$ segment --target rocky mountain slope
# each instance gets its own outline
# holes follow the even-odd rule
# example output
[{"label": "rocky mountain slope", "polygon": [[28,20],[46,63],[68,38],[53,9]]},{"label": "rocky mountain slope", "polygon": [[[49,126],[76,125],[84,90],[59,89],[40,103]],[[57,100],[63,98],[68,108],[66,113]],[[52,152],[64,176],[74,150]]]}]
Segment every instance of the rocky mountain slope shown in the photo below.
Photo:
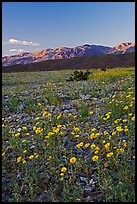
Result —
[{"label": "rocky mountain slope", "polygon": [[126,42],[124,43],[119,44],[114,47],[113,46],[113,50],[112,53],[117,54],[123,54],[129,52],[135,52],[135,42],[130,42],[132,43]]},{"label": "rocky mountain slope", "polygon": [[25,64],[18,64],[10,66],[2,67],[2,72],[27,72],[44,71],[63,70],[67,70],[72,69],[70,70],[83,69],[88,69],[105,68],[124,67],[135,67],[135,52],[127,52],[129,53],[119,54],[121,55],[116,54],[112,54],[97,56],[91,56],[75,57],[67,59],[63,59],[49,60],[33,63]]},{"label": "rocky mountain slope", "polygon": [[123,54],[129,52],[134,52],[135,50],[135,42],[130,43],[126,42],[117,45],[113,47],[109,47],[100,45],[90,45],[86,44],[81,46],[79,46],[72,48],[63,47],[54,49],[49,48],[38,52],[22,53],[18,55],[8,56],[2,57],[2,66],[9,66],[19,64],[26,64],[39,62],[48,60],[65,59],[76,57],[89,56],[98,56],[110,54]]}]

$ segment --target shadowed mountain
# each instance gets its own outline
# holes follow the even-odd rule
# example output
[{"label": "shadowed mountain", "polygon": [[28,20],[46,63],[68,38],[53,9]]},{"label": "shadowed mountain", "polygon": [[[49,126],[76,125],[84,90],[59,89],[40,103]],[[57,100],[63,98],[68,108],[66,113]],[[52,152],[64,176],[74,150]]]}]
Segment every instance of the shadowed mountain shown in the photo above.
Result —
[{"label": "shadowed mountain", "polygon": [[92,56],[76,57],[68,59],[47,60],[45,61],[34,63],[32,63],[24,65],[20,64],[4,67],[2,67],[2,72],[23,72],[28,71],[26,72],[37,71],[46,71],[61,70],[65,70],[72,69],[70,70],[82,69],[99,68],[110,67],[108,68],[121,67],[134,67],[135,65],[135,52],[130,52],[132,53],[126,53],[118,55],[113,54],[97,56]]},{"label": "shadowed mountain", "polygon": [[38,52],[22,53],[17,55],[9,56],[2,57],[2,66],[9,66],[17,64],[24,64],[35,63],[48,60],[65,59],[73,58],[74,57],[93,56],[100,56],[110,54],[123,54],[127,52],[134,52],[135,50],[135,42],[130,43],[126,42],[126,43],[119,44],[114,47],[110,47],[99,45],[90,45],[86,44],[81,46],[79,46],[72,48],[63,47],[54,49],[49,48]]}]

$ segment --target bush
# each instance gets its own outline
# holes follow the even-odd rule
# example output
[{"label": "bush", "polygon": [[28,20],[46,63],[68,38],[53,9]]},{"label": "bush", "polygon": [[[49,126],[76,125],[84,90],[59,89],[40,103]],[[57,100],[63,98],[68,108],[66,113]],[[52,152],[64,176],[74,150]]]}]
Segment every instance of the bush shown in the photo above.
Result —
[{"label": "bush", "polygon": [[69,79],[66,80],[69,81],[74,81],[87,80],[89,75],[92,73],[88,70],[84,71],[86,72],[80,71],[76,71],[78,70],[74,71],[71,75]]},{"label": "bush", "polygon": [[106,71],[106,67],[104,67],[100,69],[102,70],[100,71]]}]

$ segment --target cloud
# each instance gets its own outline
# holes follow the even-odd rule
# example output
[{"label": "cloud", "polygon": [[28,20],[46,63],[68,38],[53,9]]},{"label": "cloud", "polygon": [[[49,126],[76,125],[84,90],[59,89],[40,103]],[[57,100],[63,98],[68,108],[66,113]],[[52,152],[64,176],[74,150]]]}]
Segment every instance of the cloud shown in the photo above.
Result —
[{"label": "cloud", "polygon": [[10,38],[8,42],[8,44],[15,45],[21,45],[34,46],[39,46],[40,44],[35,42],[23,40],[19,40],[12,38]]},{"label": "cloud", "polygon": [[13,49],[15,48],[8,50],[11,52],[24,52],[24,49]]}]

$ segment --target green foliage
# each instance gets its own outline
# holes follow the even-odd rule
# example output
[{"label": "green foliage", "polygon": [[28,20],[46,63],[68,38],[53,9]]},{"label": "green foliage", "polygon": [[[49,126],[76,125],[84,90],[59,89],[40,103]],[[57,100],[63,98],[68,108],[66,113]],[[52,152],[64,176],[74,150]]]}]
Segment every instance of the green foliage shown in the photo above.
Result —
[{"label": "green foliage", "polygon": [[101,67],[101,71],[106,71],[106,68],[104,66],[102,69]]},{"label": "green foliage", "polygon": [[76,81],[87,80],[89,75],[92,73],[88,70],[87,69],[84,73],[81,69],[81,71],[76,71],[78,70],[74,71],[71,75],[69,79],[66,80],[69,81]]}]

